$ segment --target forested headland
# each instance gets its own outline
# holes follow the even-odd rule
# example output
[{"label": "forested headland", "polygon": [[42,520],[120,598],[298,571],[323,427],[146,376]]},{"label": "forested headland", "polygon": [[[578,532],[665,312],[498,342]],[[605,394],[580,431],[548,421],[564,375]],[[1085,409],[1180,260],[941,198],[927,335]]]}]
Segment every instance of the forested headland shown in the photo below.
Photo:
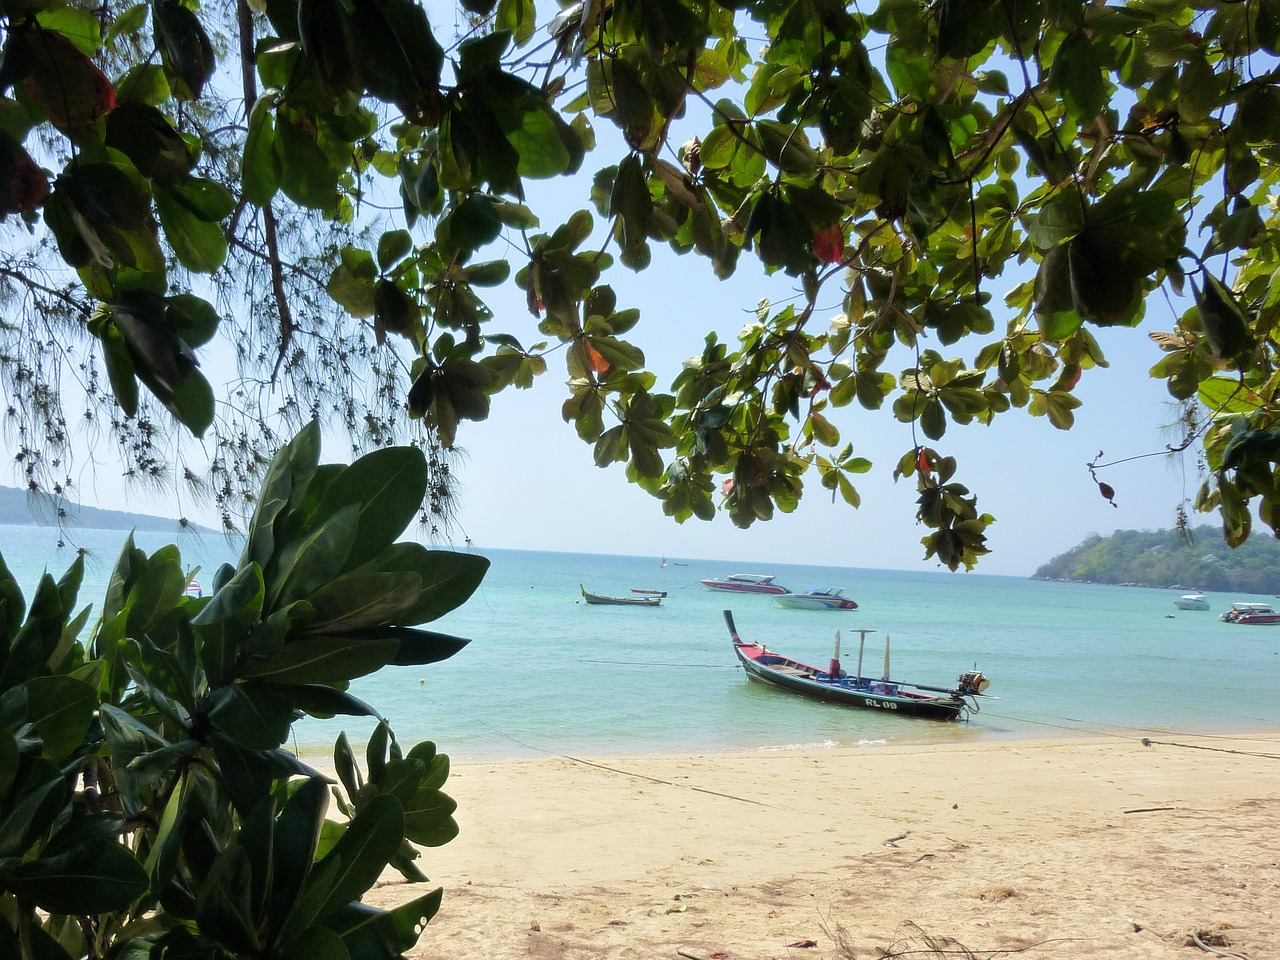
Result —
[{"label": "forested headland", "polygon": [[1183,532],[1172,530],[1148,531],[1122,530],[1105,537],[1093,533],[1082,542],[1038,568],[1031,579],[1099,583],[1267,594],[1280,591],[1280,541],[1274,538],[1254,536],[1234,549],[1227,545],[1217,527],[1206,525]]}]

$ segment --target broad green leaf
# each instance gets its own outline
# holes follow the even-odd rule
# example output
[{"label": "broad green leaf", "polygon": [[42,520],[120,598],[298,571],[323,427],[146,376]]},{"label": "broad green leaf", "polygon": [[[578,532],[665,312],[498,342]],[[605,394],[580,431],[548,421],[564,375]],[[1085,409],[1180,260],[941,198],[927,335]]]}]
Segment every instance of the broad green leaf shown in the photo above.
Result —
[{"label": "broad green leaf", "polygon": [[42,909],[55,914],[80,915],[104,914],[126,909],[146,893],[150,883],[146,871],[128,849],[115,842],[79,843],[58,856],[27,861],[11,870],[7,877],[7,887],[19,896],[30,900]]},{"label": "broad green leaf", "polygon": [[61,771],[50,761],[39,760],[24,764],[17,772],[0,821],[0,859],[21,856],[49,829],[66,805],[68,793]]},{"label": "broad green leaf", "polygon": [[273,460],[259,494],[258,505],[251,523],[241,559],[242,567],[251,561],[265,570],[276,550],[274,524],[293,496],[300,496],[318,468],[320,448],[320,431],[318,421],[312,420],[290,441],[281,448]]},{"label": "broad green leaf", "polygon": [[344,682],[377,670],[394,659],[399,648],[399,639],[389,635],[355,637],[348,634],[306,636],[287,645],[280,653],[249,664],[242,670],[243,676],[276,684],[331,684]]},{"label": "broad green leaf", "polygon": [[343,568],[350,570],[372,559],[392,544],[404,531],[422,507],[428,480],[426,460],[420,448],[402,446],[376,450],[358,459],[339,474],[327,491],[317,513],[318,522],[335,515],[344,507],[357,506],[357,534]]},{"label": "broad green leaf", "polygon": [[439,888],[388,911],[354,902],[334,913],[328,924],[351,946],[353,956],[395,956],[411,949],[417,942],[424,927],[438,912],[444,892]]},{"label": "broad green leaf", "polygon": [[422,589],[422,582],[415,573],[404,572],[356,573],[339,577],[322,587],[308,599],[315,612],[315,618],[308,628],[313,633],[338,633],[348,630],[397,623],[399,615],[416,604]]},{"label": "broad green leaf", "polygon": [[280,162],[275,143],[275,124],[274,109],[279,97],[279,91],[272,88],[263,93],[254,104],[250,114],[244,146],[242,166],[243,173],[241,184],[245,198],[256,205],[262,207],[270,203],[280,187]]},{"label": "broad green leaf", "polygon": [[304,886],[301,896],[287,924],[286,931],[302,931],[364,895],[397,852],[404,837],[404,823],[399,802],[390,796],[378,796],[361,809],[331,851],[318,863]]},{"label": "broad green leaf", "polygon": [[[216,727],[233,742],[248,750],[268,750],[276,748],[286,740],[293,717],[292,705],[266,683],[246,682],[220,688],[213,693],[209,716]],[[244,674],[250,677],[255,676],[251,670],[244,670]]]},{"label": "broad green leaf", "polygon": [[64,676],[38,676],[25,682],[29,705],[26,719],[34,724],[43,744],[43,752],[46,757],[57,760],[65,758],[81,744],[93,721],[97,706],[96,692],[87,683]]},{"label": "broad green leaf", "polygon": [[193,11],[176,0],[153,0],[152,13],[156,43],[176,94],[182,99],[195,100],[200,97],[204,85],[213,75],[216,65],[213,48],[203,26]]},{"label": "broad green leaf", "polygon": [[387,572],[412,572],[420,578],[423,592],[417,603],[396,618],[397,625],[410,626],[435,620],[464,603],[477,589],[489,567],[489,559],[472,554],[428,549],[421,544],[405,542],[395,544],[355,572],[362,573]]},{"label": "broad green leaf", "polygon": [[240,652],[242,639],[252,624],[261,616],[265,594],[261,571],[257,564],[251,563],[240,568],[230,582],[222,586],[196,616],[192,622],[201,641],[199,655],[211,685],[220,685],[231,679],[232,668]]},{"label": "broad green leaf", "polygon": [[202,217],[193,211],[172,186],[158,184],[155,193],[156,209],[167,240],[171,243],[180,263],[189,270],[198,273],[213,273],[225,263],[228,248],[226,236],[220,224]]},{"label": "broad green leaf", "polygon": [[274,833],[273,867],[269,916],[271,922],[268,933],[272,939],[279,934],[310,872],[329,800],[329,786],[322,778],[310,778],[291,794],[278,815]]},{"label": "broad green leaf", "polygon": [[407,230],[391,230],[383,233],[379,239],[377,249],[377,259],[380,270],[385,272],[409,254],[413,246],[412,238]]},{"label": "broad green leaf", "polygon": [[304,599],[347,568],[347,560],[356,544],[361,516],[361,506],[357,504],[339,506],[330,516],[318,518],[313,528],[302,532],[300,538],[279,546],[278,559],[266,570],[264,578],[267,586],[266,610],[282,609],[295,601]]},{"label": "broad green leaf", "polygon": [[232,949],[252,955],[261,949],[252,900],[252,880],[249,854],[237,843],[232,843],[221,851],[200,888],[197,899],[196,916],[200,930]]}]

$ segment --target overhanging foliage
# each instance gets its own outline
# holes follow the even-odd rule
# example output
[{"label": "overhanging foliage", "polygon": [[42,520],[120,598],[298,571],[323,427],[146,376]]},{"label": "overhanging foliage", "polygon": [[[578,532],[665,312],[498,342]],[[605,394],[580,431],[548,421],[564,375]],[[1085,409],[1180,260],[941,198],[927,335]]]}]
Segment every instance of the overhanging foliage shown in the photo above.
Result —
[{"label": "overhanging foliage", "polygon": [[[97,302],[85,329],[96,337],[115,400],[131,414],[143,387],[197,435],[215,421],[215,396],[196,365],[197,353],[223,322],[276,330],[272,352],[287,369],[307,322],[289,312],[280,279],[290,272],[273,237],[281,211],[302,209],[336,224],[351,224],[366,197],[398,193],[403,215],[367,242],[342,241],[322,279],[331,298],[376,341],[407,348],[407,377],[385,388],[447,448],[464,420],[484,420],[492,394],[544,372],[551,343],[564,345],[570,391],[563,412],[603,465],[618,462],[678,520],[710,518],[721,504],[739,526],[795,509],[813,470],[822,489],[858,505],[854,477],[867,469],[847,407],[889,411],[912,432],[895,472],[917,482],[926,555],[969,568],[986,551],[983,515],[940,445],[955,425],[986,423],[1015,407],[1070,429],[1081,374],[1106,362],[1092,329],[1139,326],[1151,296],[1188,294],[1173,330],[1155,335],[1166,356],[1153,371],[1179,400],[1209,408],[1192,430],[1204,439],[1208,476],[1196,506],[1221,510],[1230,543],[1248,536],[1251,502],[1271,527],[1280,527],[1275,449],[1276,185],[1280,127],[1280,0],[1090,4],[1060,0],[887,0],[861,9],[829,0],[617,0],[568,6],[547,22],[533,0],[476,0],[474,34],[451,46],[412,0],[241,0],[234,13],[168,0],[92,12],[43,0],[7,5],[0,187],[4,211],[52,237],[79,279],[74,295]],[[660,391],[636,343],[644,324],[605,282],[609,268],[645,269],[655,242],[704,259],[719,278],[753,268],[795,276],[804,299],[780,309],[766,305],[733,345],[710,335],[700,358]],[[260,317],[233,321],[190,292],[190,274],[218,273],[251,222],[273,280]],[[560,225],[525,203],[524,180],[573,175],[598,151],[592,123],[618,128],[623,151],[596,160],[589,199]],[[514,277],[545,341],[532,344],[492,316],[483,291]],[[198,122],[200,98],[235,75],[245,126],[215,137]],[[34,162],[47,141],[64,160],[49,176]],[[819,316],[818,296],[840,292],[840,315]]]}]

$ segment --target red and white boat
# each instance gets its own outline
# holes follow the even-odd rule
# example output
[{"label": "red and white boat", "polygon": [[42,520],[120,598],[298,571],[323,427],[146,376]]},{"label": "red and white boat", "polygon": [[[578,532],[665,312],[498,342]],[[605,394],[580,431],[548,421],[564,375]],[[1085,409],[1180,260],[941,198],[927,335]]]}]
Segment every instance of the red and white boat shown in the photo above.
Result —
[{"label": "red and white boat", "polygon": [[702,584],[708,588],[736,592],[769,594],[777,595],[790,593],[788,589],[774,582],[776,575],[744,574],[734,574],[724,579],[715,578],[700,580]]},{"label": "red and white boat", "polygon": [[1220,620],[1229,623],[1251,625],[1280,625],[1280,615],[1271,605],[1263,603],[1238,602],[1233,604],[1230,610],[1220,615]]}]

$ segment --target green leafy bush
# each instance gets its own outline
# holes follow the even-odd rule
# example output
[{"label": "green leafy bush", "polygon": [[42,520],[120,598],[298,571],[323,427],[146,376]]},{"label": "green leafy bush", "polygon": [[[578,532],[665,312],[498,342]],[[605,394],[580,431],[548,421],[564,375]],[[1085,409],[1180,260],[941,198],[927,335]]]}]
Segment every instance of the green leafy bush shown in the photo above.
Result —
[{"label": "green leafy bush", "polygon": [[[241,559],[218,570],[210,598],[187,597],[188,574],[174,545],[148,556],[128,541],[111,575],[99,621],[82,643],[89,608],[75,612],[84,563],[78,558],[58,582],[46,573],[29,603],[0,559],[0,956],[29,960],[181,958],[186,959],[306,957],[310,960],[375,960],[399,956],[412,945],[442,899],[438,889],[389,912],[360,901],[389,864],[411,881],[427,880],[415,864],[417,845],[438,846],[455,837],[454,802],[442,791],[450,766],[429,741],[404,752],[375,708],[348,693],[349,681],[390,664],[425,664],[452,656],[468,641],[420,628],[466,601],[485,575],[487,560],[395,542],[421,505],[428,472],[421,451],[409,447],[381,449],[347,466],[319,463],[320,431],[314,422],[281,450],[268,472]],[[304,715],[377,717],[361,770],[344,733],[335,746],[336,784],[283,748],[293,722]],[[345,822],[327,819],[331,797]]]}]

